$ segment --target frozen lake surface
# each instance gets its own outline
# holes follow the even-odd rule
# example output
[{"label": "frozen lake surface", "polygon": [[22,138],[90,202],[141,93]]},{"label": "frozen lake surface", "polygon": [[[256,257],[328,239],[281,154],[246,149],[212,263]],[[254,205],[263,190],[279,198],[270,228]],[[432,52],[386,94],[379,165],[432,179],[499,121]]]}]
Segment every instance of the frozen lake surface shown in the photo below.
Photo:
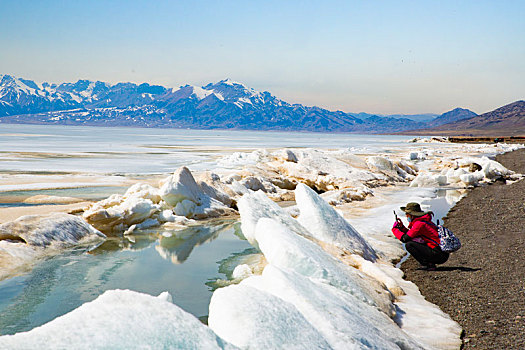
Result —
[{"label": "frozen lake surface", "polygon": [[83,127],[66,126],[12,125],[1,124],[0,129],[0,153],[2,157],[0,164],[0,172],[58,172],[88,172],[108,174],[150,174],[171,172],[181,166],[186,166],[193,170],[208,170],[217,167],[215,161],[219,156],[238,151],[249,151],[260,148],[268,149],[306,147],[331,149],[340,148],[352,148],[361,153],[389,152],[401,147],[408,148],[406,136],[383,136],[367,135],[256,131],[164,129]]}]

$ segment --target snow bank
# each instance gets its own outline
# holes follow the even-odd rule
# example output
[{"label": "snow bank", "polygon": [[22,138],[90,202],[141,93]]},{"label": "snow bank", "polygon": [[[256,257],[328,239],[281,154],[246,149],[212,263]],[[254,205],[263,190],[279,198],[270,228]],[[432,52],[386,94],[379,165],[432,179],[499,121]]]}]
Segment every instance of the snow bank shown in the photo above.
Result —
[{"label": "snow bank", "polygon": [[13,349],[135,349],[139,348],[152,349],[233,349],[237,348],[220,338],[196,318],[170,302],[171,297],[168,293],[164,293],[157,297],[127,290],[111,290],[106,292],[93,301],[84,304],[71,312],[30,331],[0,337],[0,348]]},{"label": "snow bank", "polygon": [[[261,190],[277,201],[290,201],[295,199],[292,191],[298,183],[303,183],[318,192],[332,205],[343,205],[350,202],[363,200],[372,195],[375,187],[395,185],[401,182],[409,182],[412,187],[436,187],[448,185],[456,187],[466,187],[479,182],[488,182],[508,172],[496,162],[480,157],[487,154],[492,155],[516,149],[523,145],[474,145],[452,144],[443,139],[435,138],[424,141],[425,145],[415,145],[411,147],[387,150],[388,157],[382,155],[354,154],[355,149],[324,150],[320,149],[280,149],[270,153],[264,150],[259,150],[249,153],[237,152],[231,155],[222,157],[218,162],[220,165],[241,168],[237,173],[228,175],[224,182],[229,185],[228,194],[233,197],[240,196],[251,191]],[[462,182],[463,170],[447,173],[452,167],[455,171],[462,160],[475,161],[483,165],[484,178],[480,180],[475,176],[465,176]]]},{"label": "snow bank", "polygon": [[392,267],[389,275],[393,276],[406,293],[405,295],[399,297],[396,302],[396,306],[398,310],[395,320],[398,325],[409,335],[413,338],[424,344],[426,349],[447,350],[455,350],[460,348],[462,344],[461,336],[462,332],[461,326],[452,319],[435,305],[427,301],[415,284],[404,279],[402,271]]},{"label": "snow bank", "polygon": [[281,175],[297,183],[304,183],[313,188],[323,191],[327,191],[351,187],[360,187],[365,182],[369,181],[388,180],[387,176],[380,172],[376,173],[370,171],[364,162],[356,162],[340,153],[334,153],[312,149],[298,150],[293,153],[297,160],[296,162],[285,160],[279,157],[273,162],[268,163],[269,167]]},{"label": "snow bank", "polygon": [[[476,186],[480,183],[489,183],[501,177],[510,178],[514,177],[514,172],[506,168],[498,162],[490,159],[486,156],[476,157],[469,156],[469,153],[477,153],[483,155],[484,153],[495,154],[501,153],[513,150],[522,147],[514,147],[499,144],[494,146],[484,145],[457,145],[459,149],[451,150],[448,153],[442,150],[427,152],[425,158],[427,163],[426,170],[420,171],[410,184],[413,187],[436,187],[447,185],[458,187]],[[412,159],[422,159],[419,152],[416,157],[414,152],[408,156]],[[434,153],[440,153],[447,156],[439,157],[435,157]]]}]

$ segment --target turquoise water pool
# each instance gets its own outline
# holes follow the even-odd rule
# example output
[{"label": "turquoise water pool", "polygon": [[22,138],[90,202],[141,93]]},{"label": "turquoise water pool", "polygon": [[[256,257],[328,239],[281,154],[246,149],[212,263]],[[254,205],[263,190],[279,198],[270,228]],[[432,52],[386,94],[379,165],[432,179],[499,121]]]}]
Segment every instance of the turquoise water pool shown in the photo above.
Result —
[{"label": "turquoise water pool", "polygon": [[238,261],[239,255],[252,254],[253,250],[248,242],[241,238],[237,222],[231,220],[210,223],[181,230],[170,230],[162,229],[146,231],[126,238],[111,238],[93,250],[88,247],[78,247],[50,257],[39,263],[27,274],[6,280],[0,282],[0,334],[11,334],[26,331],[43,324],[78,307],[82,304],[93,300],[105,291],[112,289],[129,289],[155,295],[167,290],[173,297],[173,301],[187,311],[202,319],[208,314],[208,305],[212,294],[214,281],[227,279],[229,272],[221,269],[230,257]]}]

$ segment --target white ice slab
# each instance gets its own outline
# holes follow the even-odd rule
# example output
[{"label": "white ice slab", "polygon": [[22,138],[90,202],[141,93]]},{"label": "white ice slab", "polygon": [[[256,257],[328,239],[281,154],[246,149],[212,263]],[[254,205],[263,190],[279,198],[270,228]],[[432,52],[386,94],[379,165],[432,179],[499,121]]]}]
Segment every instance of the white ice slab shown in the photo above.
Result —
[{"label": "white ice slab", "polygon": [[329,285],[324,284],[290,271],[282,270],[270,264],[265,268],[263,275],[246,279],[241,284],[250,286],[272,294],[295,306],[314,327],[319,330],[333,349],[397,349],[401,348],[410,349],[422,349],[421,345],[415,341],[403,331],[399,327],[394,321],[385,314],[356,298],[352,295]]},{"label": "white ice slab", "polygon": [[47,215],[33,215],[23,216],[14,221],[0,225],[0,236],[7,235],[16,236],[24,240],[28,245],[38,247],[46,247],[53,244],[64,246],[69,246],[77,244],[82,240],[92,239],[95,240],[106,239],[105,235],[94,228],[79,217],[67,214],[58,213]]},{"label": "white ice slab", "polygon": [[392,295],[377,281],[361,273],[354,268],[346,265],[333,257],[311,241],[294,233],[281,223],[271,219],[263,218],[258,221],[255,236],[260,248],[268,262],[282,269],[289,269],[303,275],[331,285],[341,289],[353,295],[360,300],[381,310],[386,314],[393,315]]},{"label": "white ice slab", "polygon": [[93,301],[84,304],[71,312],[30,331],[0,337],[0,349],[146,349],[233,349],[237,348],[221,339],[195,317],[170,302],[170,296],[164,293],[157,297],[127,290],[111,290],[106,292]]},{"label": "white ice slab", "polygon": [[208,322],[210,327],[216,334],[230,343],[244,349],[330,349],[329,344],[319,331],[311,325],[307,319],[291,304],[269,293],[242,284],[234,285],[216,290],[211,298]]},{"label": "white ice slab", "polygon": [[300,213],[298,220],[310,232],[311,236],[319,240],[336,246],[350,253],[358,254],[369,260],[377,260],[377,255],[374,250],[358,232],[335,209],[323,200],[320,196],[307,186],[303,184],[298,184],[295,193],[295,197]]},{"label": "white ice slab", "polygon": [[239,212],[242,218],[241,225],[242,232],[246,238],[253,246],[258,247],[258,244],[255,238],[255,228],[260,218],[270,218],[282,223],[295,233],[305,235],[310,235],[306,229],[296,220],[291,217],[286,211],[270,199],[261,191],[245,194],[238,202]]}]

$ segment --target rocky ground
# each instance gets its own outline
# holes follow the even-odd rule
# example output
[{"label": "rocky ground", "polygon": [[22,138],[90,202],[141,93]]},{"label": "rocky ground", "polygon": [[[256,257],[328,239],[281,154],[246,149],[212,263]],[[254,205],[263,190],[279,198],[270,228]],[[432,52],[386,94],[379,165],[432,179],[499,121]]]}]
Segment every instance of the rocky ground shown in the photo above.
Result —
[{"label": "rocky ground", "polygon": [[[458,252],[451,254],[449,260],[435,271],[417,271],[418,263],[411,257],[402,266],[407,279],[416,283],[427,300],[436,304],[464,328],[463,349],[525,349],[525,179],[510,185],[505,185],[500,182],[487,186],[475,188],[452,209],[445,220],[445,225],[453,231],[461,240],[463,246]],[[513,171],[525,174],[525,148],[517,151],[498,156],[497,160]]]}]

